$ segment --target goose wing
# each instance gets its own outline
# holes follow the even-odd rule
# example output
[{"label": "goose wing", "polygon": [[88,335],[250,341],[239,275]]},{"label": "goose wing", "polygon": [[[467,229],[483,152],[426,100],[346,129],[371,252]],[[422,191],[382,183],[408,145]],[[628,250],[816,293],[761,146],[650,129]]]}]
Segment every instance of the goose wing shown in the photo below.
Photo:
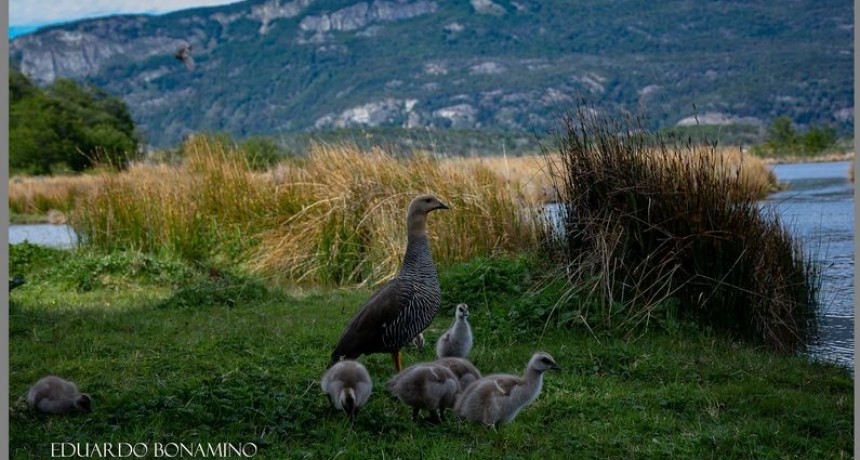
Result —
[{"label": "goose wing", "polygon": [[412,286],[396,277],[381,288],[361,307],[343,333],[332,355],[332,363],[343,357],[352,359],[364,354],[385,351],[382,339],[386,327],[394,322],[408,304],[412,296]]}]

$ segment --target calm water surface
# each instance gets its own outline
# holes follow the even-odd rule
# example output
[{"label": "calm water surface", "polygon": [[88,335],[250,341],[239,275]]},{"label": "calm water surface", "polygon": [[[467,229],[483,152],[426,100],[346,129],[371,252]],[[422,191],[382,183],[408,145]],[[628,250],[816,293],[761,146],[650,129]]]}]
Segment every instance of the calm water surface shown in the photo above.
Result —
[{"label": "calm water surface", "polygon": [[8,232],[9,244],[17,244],[26,241],[34,244],[66,249],[73,247],[77,244],[77,237],[74,231],[67,225],[37,224],[28,224],[24,225],[11,225]]},{"label": "calm water surface", "polygon": [[774,165],[773,170],[779,181],[788,184],[788,189],[770,196],[764,203],[775,207],[785,224],[802,239],[807,250],[819,263],[822,271],[820,341],[811,347],[810,354],[813,358],[833,361],[854,368],[854,190],[849,178],[850,162],[828,162],[781,165]]}]

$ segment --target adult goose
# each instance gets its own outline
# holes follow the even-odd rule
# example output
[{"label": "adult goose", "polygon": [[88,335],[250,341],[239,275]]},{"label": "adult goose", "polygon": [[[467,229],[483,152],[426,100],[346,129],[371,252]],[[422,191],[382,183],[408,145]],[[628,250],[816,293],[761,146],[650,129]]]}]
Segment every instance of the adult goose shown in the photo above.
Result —
[{"label": "adult goose", "polygon": [[362,354],[391,353],[396,371],[400,372],[402,368],[401,349],[428,326],[438,313],[441,296],[440,288],[427,234],[427,216],[431,211],[449,208],[433,195],[422,195],[412,199],[407,212],[407,244],[402,266],[397,276],[378,290],[355,315],[345,330],[331,355],[331,365],[342,359],[355,359]]}]

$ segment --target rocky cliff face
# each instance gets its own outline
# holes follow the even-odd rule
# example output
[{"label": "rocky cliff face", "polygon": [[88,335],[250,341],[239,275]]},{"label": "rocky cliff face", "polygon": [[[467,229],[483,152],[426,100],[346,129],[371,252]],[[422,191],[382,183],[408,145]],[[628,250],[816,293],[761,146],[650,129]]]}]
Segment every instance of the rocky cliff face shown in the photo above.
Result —
[{"label": "rocky cliff face", "polygon": [[[225,32],[230,24],[245,20],[258,23],[257,34],[265,36],[280,19],[292,19],[302,14],[315,0],[296,0],[283,3],[279,0],[269,0],[259,4],[248,4],[243,10],[229,14],[217,10],[207,14],[194,14],[178,21],[179,25],[189,27],[191,31],[179,28],[149,27],[155,19],[148,16],[122,16],[84,21],[74,25],[57,27],[18,38],[10,44],[10,54],[18,63],[22,71],[38,83],[47,84],[58,78],[81,78],[95,75],[112,63],[142,62],[154,56],[170,55],[190,40],[199,47],[209,52],[222,40],[230,39],[226,33],[211,33],[206,30],[214,23],[218,24],[221,32]],[[326,34],[335,31],[356,31],[376,22],[397,21],[435,12],[438,6],[436,2],[422,0],[412,1],[378,1],[362,2],[327,13],[306,16],[299,22],[296,43],[314,42],[319,43],[326,41]]]},{"label": "rocky cliff face", "polygon": [[[151,144],[168,146],[190,131],[227,131],[239,136],[283,131],[358,126],[443,127],[533,130],[551,126],[559,111],[583,98],[600,110],[646,114],[657,125],[689,124],[690,117],[722,123],[760,124],[785,113],[801,122],[829,122],[849,128],[853,122],[853,26],[850,21],[851,2],[844,0],[801,1],[784,8],[762,0],[739,4],[704,5],[687,0],[675,0],[658,5],[636,0],[586,1],[574,9],[565,1],[511,0],[471,0],[467,2],[444,2],[437,0],[251,0],[227,6],[189,10],[162,16],[123,16],[90,20],[50,28],[16,38],[10,44],[10,61],[38,83],[47,84],[59,77],[90,81],[124,98]],[[173,57],[180,47],[189,45],[196,65],[190,71]],[[751,8],[758,16],[747,20]]]},{"label": "rocky cliff face", "polygon": [[149,18],[142,16],[92,20],[70,28],[55,28],[38,33],[22,36],[13,41],[10,46],[10,54],[13,59],[17,58],[20,69],[38,83],[49,83],[58,78],[80,78],[95,75],[106,65],[114,59],[141,60],[157,54],[172,53],[181,41],[164,36],[145,36],[129,39],[128,36],[137,36],[142,26],[148,22]]}]

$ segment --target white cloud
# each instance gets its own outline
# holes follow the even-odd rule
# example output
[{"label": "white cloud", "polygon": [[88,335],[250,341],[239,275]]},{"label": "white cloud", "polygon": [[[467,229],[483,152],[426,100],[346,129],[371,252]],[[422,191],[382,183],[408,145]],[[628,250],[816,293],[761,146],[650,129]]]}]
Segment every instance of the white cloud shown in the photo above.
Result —
[{"label": "white cloud", "polygon": [[237,2],[237,0],[56,0],[45,2],[39,2],[31,0],[9,0],[9,26],[32,26],[71,21],[79,19],[116,14],[138,14],[142,13],[159,14],[196,7],[228,4]]}]

